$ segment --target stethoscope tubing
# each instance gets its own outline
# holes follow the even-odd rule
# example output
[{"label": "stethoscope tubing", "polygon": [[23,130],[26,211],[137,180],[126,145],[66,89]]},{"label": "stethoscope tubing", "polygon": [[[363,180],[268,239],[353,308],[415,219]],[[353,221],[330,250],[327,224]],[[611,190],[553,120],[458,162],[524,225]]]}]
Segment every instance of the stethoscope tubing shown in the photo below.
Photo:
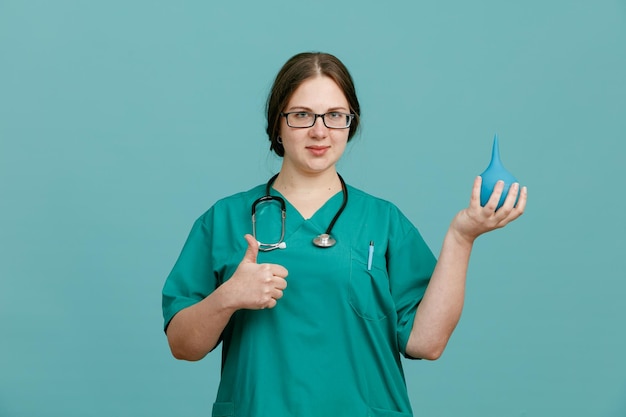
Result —
[{"label": "stethoscope tubing", "polygon": [[[265,191],[265,195],[259,198],[253,202],[251,209],[253,236],[256,238],[256,209],[259,204],[274,201],[279,202],[281,209],[281,236],[278,242],[270,244],[259,242],[259,250],[264,251],[269,251],[280,248],[287,248],[284,241],[286,216],[286,204],[284,199],[279,196],[272,196],[270,193],[271,186],[279,174],[276,174],[269,179],[266,185]],[[321,248],[327,248],[332,246],[336,243],[335,239],[331,236],[332,229],[346,207],[348,200],[348,193],[346,184],[341,175],[337,173],[342,189],[343,199],[342,204],[337,212],[331,221],[324,234],[319,235],[313,239],[313,244]]]}]

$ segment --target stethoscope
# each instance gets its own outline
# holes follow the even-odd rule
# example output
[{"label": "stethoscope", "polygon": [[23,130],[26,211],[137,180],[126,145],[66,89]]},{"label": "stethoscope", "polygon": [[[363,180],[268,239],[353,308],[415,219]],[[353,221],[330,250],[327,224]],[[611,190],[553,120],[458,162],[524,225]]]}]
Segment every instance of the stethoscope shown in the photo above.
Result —
[{"label": "stethoscope", "polygon": [[[261,197],[254,201],[251,208],[252,216],[252,229],[254,238],[256,239],[256,207],[260,204],[276,201],[280,205],[281,211],[281,235],[279,241],[275,243],[263,243],[257,240],[259,244],[259,251],[269,251],[280,248],[285,249],[287,244],[284,242],[285,230],[286,208],[285,200],[282,197],[270,195],[270,188],[278,175],[277,174],[270,178],[266,185],[265,194],[267,195]],[[343,201],[341,206],[337,212],[324,233],[317,236],[312,241],[315,246],[322,248],[328,248],[334,246],[337,241],[331,236],[331,232],[336,222],[344,210],[348,200],[348,193],[347,188],[343,179],[339,174],[337,174],[341,183],[343,197]]]}]

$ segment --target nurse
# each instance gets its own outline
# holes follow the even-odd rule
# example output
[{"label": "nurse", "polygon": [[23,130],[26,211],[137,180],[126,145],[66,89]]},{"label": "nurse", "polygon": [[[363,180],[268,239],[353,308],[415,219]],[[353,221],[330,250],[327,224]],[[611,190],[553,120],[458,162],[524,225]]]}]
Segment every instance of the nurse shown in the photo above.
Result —
[{"label": "nurse", "polygon": [[[502,208],[495,210],[504,186],[498,183],[487,205],[480,206],[480,177],[475,179],[469,205],[454,217],[446,234],[438,261],[411,222],[392,204],[345,184],[335,168],[347,145],[358,129],[360,109],[352,78],[343,64],[334,56],[322,53],[302,53],[291,58],[278,73],[267,102],[267,131],[271,149],[283,159],[280,172],[267,183],[220,200],[195,222],[185,245],[163,288],[163,309],[166,335],[173,355],[180,360],[200,360],[222,342],[222,375],[211,415],[258,417],[381,416],[412,417],[400,356],[435,360],[441,355],[459,319],[464,301],[466,273],[474,240],[480,235],[504,226],[523,214],[527,198],[526,188],[513,183]],[[327,232],[335,242],[331,247],[318,247],[311,241]],[[271,200],[256,205],[254,235],[250,214],[256,200],[270,194]],[[257,242],[267,243],[285,241],[271,251]],[[281,215],[281,199],[285,207],[284,226]]]}]

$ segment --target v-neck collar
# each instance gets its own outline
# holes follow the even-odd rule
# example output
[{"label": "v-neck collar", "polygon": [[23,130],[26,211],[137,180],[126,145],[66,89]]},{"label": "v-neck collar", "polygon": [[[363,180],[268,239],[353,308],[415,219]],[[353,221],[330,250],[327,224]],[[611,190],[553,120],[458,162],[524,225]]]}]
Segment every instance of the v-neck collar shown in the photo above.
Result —
[{"label": "v-neck collar", "polygon": [[304,223],[308,223],[320,230],[319,233],[324,233],[343,202],[343,190],[340,190],[332,196],[319,208],[315,212],[310,218],[305,219],[293,204],[279,191],[270,186],[270,193],[279,196],[284,199],[286,206],[286,234],[291,234],[296,230]]}]

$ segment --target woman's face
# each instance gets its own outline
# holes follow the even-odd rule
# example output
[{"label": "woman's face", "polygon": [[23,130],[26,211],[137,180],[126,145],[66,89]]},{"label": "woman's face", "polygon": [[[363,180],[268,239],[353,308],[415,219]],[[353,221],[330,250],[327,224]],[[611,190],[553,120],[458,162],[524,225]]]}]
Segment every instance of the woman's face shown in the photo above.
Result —
[{"label": "woman's face", "polygon": [[[328,129],[319,116],[311,128],[293,128],[288,126],[284,116],[281,121],[280,134],[284,149],[283,166],[308,175],[321,173],[331,170],[335,171],[335,166],[345,150],[349,134],[349,129]],[[285,113],[301,111],[322,114],[333,112],[350,113],[348,101],[340,88],[331,78],[324,76],[316,76],[305,81],[296,89],[283,112]]]}]

